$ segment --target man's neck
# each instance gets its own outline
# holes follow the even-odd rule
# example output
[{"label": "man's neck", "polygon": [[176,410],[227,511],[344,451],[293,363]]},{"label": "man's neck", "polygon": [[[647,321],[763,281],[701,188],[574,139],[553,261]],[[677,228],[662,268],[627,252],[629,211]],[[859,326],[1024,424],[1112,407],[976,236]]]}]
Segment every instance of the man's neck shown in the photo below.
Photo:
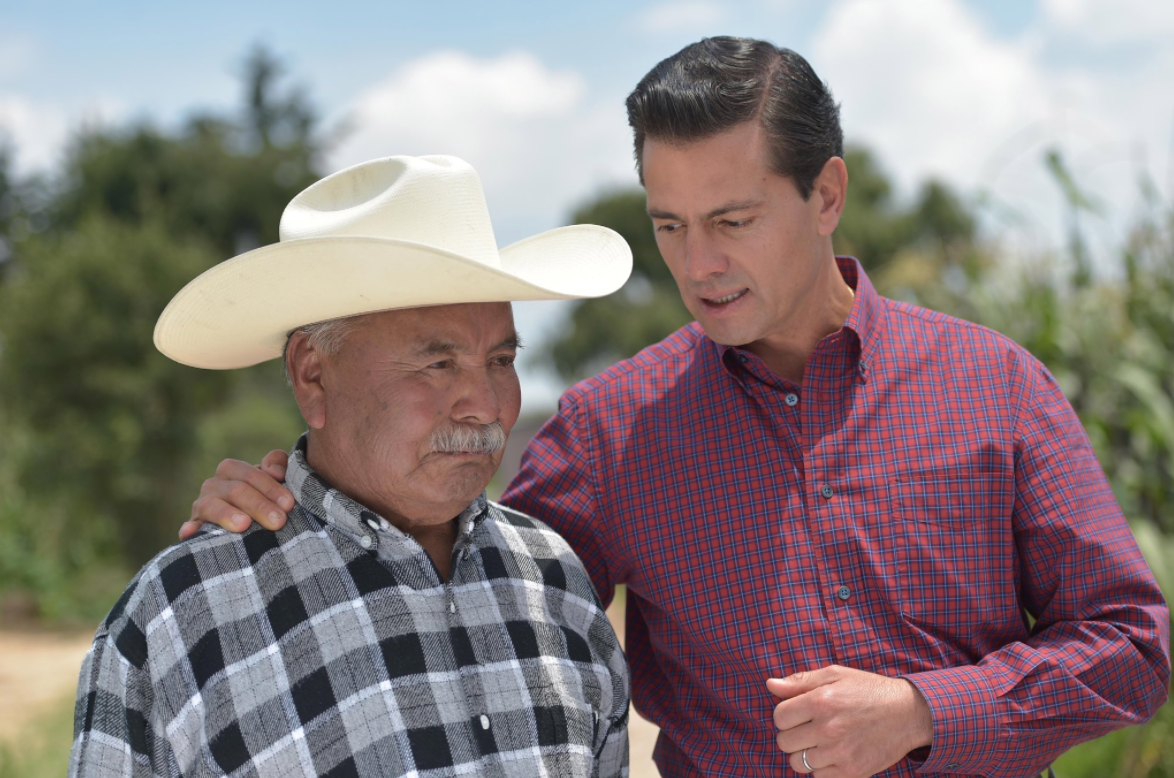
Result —
[{"label": "man's neck", "polygon": [[758,356],[773,373],[798,385],[802,384],[807,362],[822,339],[840,330],[851,312],[856,296],[839,271],[834,255],[830,255],[810,292],[792,314],[783,330],[749,344],[745,348]]}]

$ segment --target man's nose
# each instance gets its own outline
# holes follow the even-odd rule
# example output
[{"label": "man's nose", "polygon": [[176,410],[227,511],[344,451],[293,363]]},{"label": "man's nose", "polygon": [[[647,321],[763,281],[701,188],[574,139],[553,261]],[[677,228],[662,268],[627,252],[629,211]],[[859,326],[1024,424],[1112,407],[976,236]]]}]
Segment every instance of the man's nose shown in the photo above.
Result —
[{"label": "man's nose", "polygon": [[716,274],[720,274],[726,270],[728,264],[723,253],[712,237],[708,235],[704,229],[690,229],[685,241],[684,272],[690,280],[701,282]]},{"label": "man's nose", "polygon": [[468,423],[489,424],[499,420],[501,409],[501,402],[495,385],[487,368],[467,368],[461,371],[458,389],[459,394],[453,408],[453,420]]}]

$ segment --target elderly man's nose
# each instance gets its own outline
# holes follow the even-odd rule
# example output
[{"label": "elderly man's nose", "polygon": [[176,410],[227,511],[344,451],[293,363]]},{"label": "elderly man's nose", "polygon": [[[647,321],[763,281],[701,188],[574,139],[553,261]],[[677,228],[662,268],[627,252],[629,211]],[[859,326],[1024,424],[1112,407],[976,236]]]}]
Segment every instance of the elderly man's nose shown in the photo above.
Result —
[{"label": "elderly man's nose", "polygon": [[481,370],[466,370],[462,378],[458,400],[454,407],[454,419],[461,421],[487,424],[498,420],[501,410],[501,403],[496,386],[487,371]]}]

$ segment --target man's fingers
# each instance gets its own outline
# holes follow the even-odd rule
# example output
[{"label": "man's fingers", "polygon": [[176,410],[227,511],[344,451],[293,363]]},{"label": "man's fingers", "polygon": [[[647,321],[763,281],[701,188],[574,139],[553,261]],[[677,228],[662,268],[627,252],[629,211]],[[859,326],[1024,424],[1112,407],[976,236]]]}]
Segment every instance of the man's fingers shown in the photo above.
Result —
[{"label": "man's fingers", "polygon": [[[288,456],[287,452],[280,450],[272,450],[263,458],[260,467],[263,472],[278,481],[284,481],[288,464]],[[290,495],[290,504],[287,509],[292,508],[292,495]]]},{"label": "man's fingers", "polygon": [[[823,759],[819,747],[809,747],[790,754],[788,760],[793,770],[800,774],[809,774],[818,771],[818,778],[825,776],[831,776],[829,765]],[[804,765],[804,755],[807,759]]]},{"label": "man's fingers", "polygon": [[791,730],[809,723],[815,719],[814,712],[807,698],[797,698],[783,701],[775,706],[772,716],[772,721],[776,729],[783,731]]},{"label": "man's fingers", "polygon": [[838,680],[840,667],[833,665],[811,671],[799,672],[781,679],[767,679],[767,690],[773,695],[782,699],[789,699],[805,693],[819,687]]},{"label": "man's fingers", "polygon": [[[283,510],[274,502],[268,499],[250,483],[213,478],[205,481],[201,489],[201,495],[193,504],[192,518],[213,522],[229,531],[239,532],[247,528],[250,517],[268,529],[275,530],[284,525],[286,516]],[[259,477],[269,480],[267,476],[257,473]]]},{"label": "man's fingers", "polygon": [[806,722],[797,726],[785,729],[776,733],[776,743],[781,751],[790,754],[814,747],[818,742],[816,727],[812,722]]},{"label": "man's fingers", "polygon": [[186,540],[194,536],[205,523],[203,520],[189,520],[181,525],[178,533],[178,537],[180,541]]},{"label": "man's fingers", "polygon": [[[207,480],[201,490],[201,496],[210,494],[221,498],[243,511],[268,529],[275,529],[284,524],[285,512],[294,508],[294,499],[291,492],[287,489],[272,475],[253,465],[237,460],[226,459],[221,462],[216,471],[216,478]],[[222,489],[226,483],[230,488],[226,494]],[[284,470],[279,474],[284,476]]]}]

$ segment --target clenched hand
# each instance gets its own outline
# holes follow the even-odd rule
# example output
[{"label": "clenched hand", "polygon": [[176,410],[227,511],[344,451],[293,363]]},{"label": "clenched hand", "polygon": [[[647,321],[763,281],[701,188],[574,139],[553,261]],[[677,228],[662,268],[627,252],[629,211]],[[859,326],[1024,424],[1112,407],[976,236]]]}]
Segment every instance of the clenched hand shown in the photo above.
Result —
[{"label": "clenched hand", "polygon": [[[932,718],[927,703],[913,684],[903,679],[887,677],[855,669],[833,665],[813,671],[797,673],[786,678],[767,680],[767,690],[782,701],[774,708],[773,721],[778,731],[776,738],[779,748],[788,754],[791,767],[801,774],[813,773],[818,778],[866,778],[887,769],[916,748],[932,745]],[[804,751],[809,769],[803,762]]]}]

